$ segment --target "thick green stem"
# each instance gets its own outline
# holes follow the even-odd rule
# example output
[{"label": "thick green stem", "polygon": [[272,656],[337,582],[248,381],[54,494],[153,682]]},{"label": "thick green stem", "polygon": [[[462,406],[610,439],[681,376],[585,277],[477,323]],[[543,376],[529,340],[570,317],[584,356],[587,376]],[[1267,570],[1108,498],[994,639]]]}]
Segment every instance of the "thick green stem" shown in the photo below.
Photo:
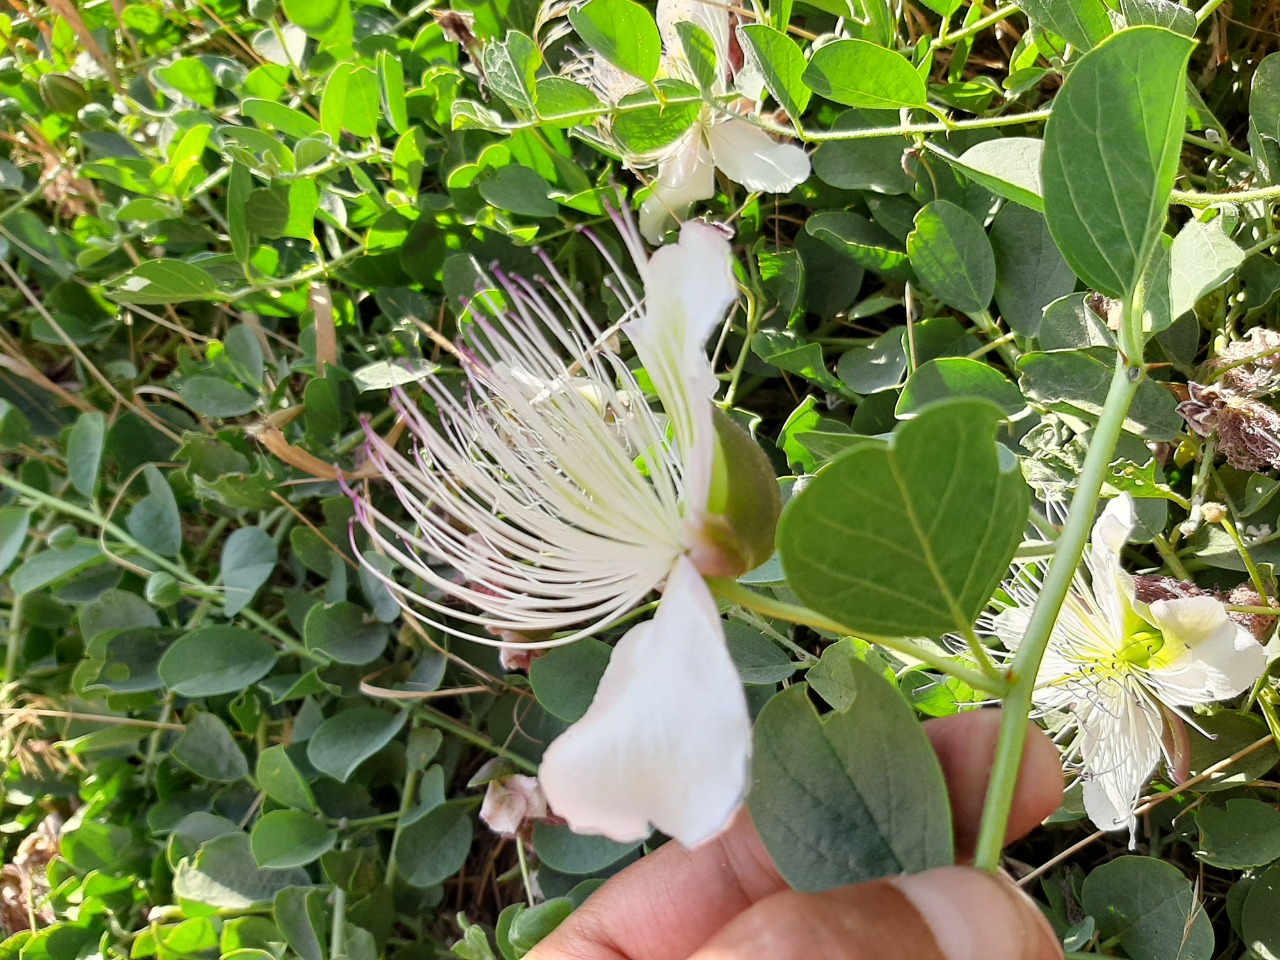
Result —
[{"label": "thick green stem", "polygon": [[1016,656],[1007,674],[1012,687],[1005,700],[995,758],[975,850],[974,866],[993,872],[998,869],[1027,733],[1027,719],[1030,714],[1038,670],[1060,610],[1070,588],[1087,541],[1100,491],[1126,416],[1143,375],[1140,356],[1119,355],[1101,418],[1094,432],[1070,507],[1068,521],[1059,537],[1049,569]]},{"label": "thick green stem", "polygon": [[870,635],[851,628],[806,607],[780,601],[755,592],[730,579],[710,579],[708,584],[716,594],[744,608],[774,618],[828,632],[844,637],[856,637],[897,652],[924,663],[933,668],[961,680],[977,690],[1001,697],[1007,689],[1001,674],[993,668],[989,674],[964,667],[953,658],[939,651],[929,649],[908,639]]}]

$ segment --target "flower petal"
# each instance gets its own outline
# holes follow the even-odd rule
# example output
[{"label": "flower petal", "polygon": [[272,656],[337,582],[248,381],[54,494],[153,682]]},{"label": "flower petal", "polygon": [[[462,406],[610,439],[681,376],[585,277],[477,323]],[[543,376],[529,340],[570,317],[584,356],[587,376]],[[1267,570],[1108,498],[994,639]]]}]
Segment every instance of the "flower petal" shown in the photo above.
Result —
[{"label": "flower petal", "polygon": [[1150,606],[1152,621],[1163,633],[1166,644],[1174,644],[1178,648],[1175,658],[1151,670],[1147,678],[1163,700],[1176,705],[1188,705],[1217,701],[1237,695],[1254,684],[1266,666],[1266,654],[1250,632],[1230,619],[1222,603],[1214,597],[1191,597],[1155,601]]},{"label": "flower petal", "polygon": [[658,244],[672,220],[683,221],[694,203],[715,195],[714,160],[700,123],[696,123],[659,163],[657,176],[649,195],[642,204],[639,217],[641,234],[652,244]]},{"label": "flower petal", "polygon": [[762,130],[741,119],[733,118],[713,125],[708,129],[707,134],[715,166],[732,180],[753,191],[785,193],[807,180],[810,172],[810,161],[806,152],[798,145],[777,142]]},{"label": "flower petal", "polygon": [[645,293],[644,314],[624,327],[662,402],[663,410],[670,420],[685,473],[686,513],[699,510],[706,504],[715,452],[715,438],[711,401],[718,386],[705,350],[706,341],[723,320],[736,295],[731,246],[719,230],[703,222],[690,222],[683,225],[678,243],[658,249],[641,269]]},{"label": "flower petal", "polygon": [[1158,706],[1142,691],[1115,681],[1098,684],[1091,701],[1078,706],[1077,715],[1081,730],[1079,745],[1082,766],[1084,806],[1091,820],[1101,830],[1134,829],[1134,809],[1160,758],[1163,716]]},{"label": "flower petal", "polygon": [[711,837],[726,825],[746,791],[751,730],[744,692],[728,652],[716,601],[690,562],[682,557],[675,565],[654,619],[633,628],[618,642],[587,714],[547,748],[538,777],[551,807],[575,832],[604,835],[618,842],[632,842],[648,836],[652,825],[690,847]]},{"label": "flower petal", "polygon": [[1122,566],[1120,554],[1129,535],[1136,524],[1136,511],[1132,498],[1126,493],[1108,502],[1092,529],[1090,545],[1086,555],[1092,583],[1092,595],[1103,618],[1110,628],[1109,633],[1117,650],[1126,642],[1126,638],[1142,626],[1141,618],[1134,612],[1135,589],[1132,577]]}]

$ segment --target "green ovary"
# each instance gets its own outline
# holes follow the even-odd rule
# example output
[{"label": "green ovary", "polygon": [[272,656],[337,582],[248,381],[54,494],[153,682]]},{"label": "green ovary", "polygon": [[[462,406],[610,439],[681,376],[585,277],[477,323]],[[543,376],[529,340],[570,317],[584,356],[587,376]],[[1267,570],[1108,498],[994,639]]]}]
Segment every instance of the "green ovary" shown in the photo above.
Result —
[{"label": "green ovary", "polygon": [[1165,640],[1161,632],[1154,630],[1139,630],[1131,635],[1124,646],[1120,649],[1117,655],[1120,661],[1141,668],[1150,668],[1157,655],[1165,646]]}]

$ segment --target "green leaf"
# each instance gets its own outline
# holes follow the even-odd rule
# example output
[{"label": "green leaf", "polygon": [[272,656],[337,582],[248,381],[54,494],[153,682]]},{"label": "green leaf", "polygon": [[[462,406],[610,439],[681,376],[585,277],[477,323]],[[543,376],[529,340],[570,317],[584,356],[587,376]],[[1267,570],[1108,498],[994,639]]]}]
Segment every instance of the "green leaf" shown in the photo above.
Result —
[{"label": "green leaf", "polygon": [[213,75],[203,60],[193,57],[182,57],[153,70],[153,76],[164,86],[176,91],[199,105],[212,108],[215,104],[217,85]]},{"label": "green leaf", "polygon": [[259,680],[270,671],[276,660],[276,651],[262,636],[251,630],[229,626],[210,626],[197,629],[182,636],[172,645],[161,660],[158,668],[165,685],[174,692],[189,697],[205,697],[240,692]]},{"label": "green leaf", "polygon": [[331,604],[318,604],[312,607],[304,622],[303,637],[308,647],[338,662],[355,665],[367,664],[377,658],[386,648],[389,637],[386,625],[371,619],[366,612],[354,604],[344,601]]},{"label": "green leaf", "polygon": [[249,98],[241,102],[240,109],[242,116],[253,120],[256,125],[269,131],[276,131],[289,138],[300,139],[313,136],[322,132],[321,124],[308,114],[277,102],[254,98]]},{"label": "green leaf", "polygon": [[1043,212],[1044,205],[1041,169],[1045,142],[1037,138],[1015,137],[1004,137],[985,141],[968,149],[958,159],[942,153],[946,159],[970,178],[997,194],[1038,212]]},{"label": "green leaf", "polygon": [[406,133],[410,129],[405,96],[405,79],[403,66],[400,61],[388,51],[384,50],[378,52],[376,63],[383,112],[391,129],[399,134]]},{"label": "green leaf", "polygon": [[752,350],[760,359],[785,371],[794,373],[827,390],[838,393],[843,391],[845,385],[825,368],[825,362],[821,345],[806,341],[794,332],[786,331],[763,330],[756,334],[751,341]]},{"label": "green leaf", "polygon": [[293,762],[284,745],[276,744],[261,751],[258,757],[254,777],[258,787],[270,798],[280,804],[309,811],[316,810],[316,802],[310,787]]},{"label": "green leaf", "polygon": [[1103,0],[1014,0],[1034,24],[1059,35],[1070,43],[1087,51],[1104,40],[1112,33],[1112,24]]},{"label": "green leaf", "polygon": [[535,84],[535,102],[537,114],[540,120],[558,126],[572,126],[590,121],[598,116],[603,104],[595,93],[583,85],[562,77],[539,78]]},{"label": "green leaf", "polygon": [[320,123],[322,128],[334,141],[338,141],[343,131],[361,139],[376,136],[381,105],[381,93],[377,74],[370,68],[341,62],[328,76],[320,101]]},{"label": "green leaf", "polygon": [[1133,960],[1212,960],[1215,952],[1215,939],[1212,926],[1189,881],[1175,865],[1148,857],[1122,856],[1093,870],[1085,880],[1081,890],[1081,905],[1095,920],[1102,939],[1117,938],[1126,955]]},{"label": "green leaf", "polygon": [[[1194,777],[1251,746],[1268,736],[1268,728],[1260,716],[1227,710],[1207,717],[1197,717],[1197,725],[1207,736],[1191,733],[1189,773]],[[1261,778],[1280,761],[1280,753],[1273,743],[1266,743],[1198,783],[1195,789],[1199,792],[1214,792],[1239,787]]]},{"label": "green leaf", "polygon": [[1239,928],[1250,955],[1270,960],[1280,955],[1280,865],[1273,865],[1255,879],[1248,889],[1241,911]]},{"label": "green leaf", "polygon": [[232,163],[228,180],[226,207],[226,214],[233,255],[242,264],[248,263],[251,250],[251,239],[246,217],[253,180],[248,168],[240,163]]},{"label": "green leaf", "polygon": [[352,38],[353,23],[349,0],[281,0],[285,16],[312,37],[338,44],[349,42]]},{"label": "green leaf", "polygon": [[21,563],[10,577],[9,585],[15,595],[22,595],[41,588],[88,568],[105,562],[106,558],[96,544],[78,543],[68,548],[45,550]]},{"label": "green leaf", "polygon": [[744,684],[775,684],[792,676],[796,668],[787,653],[772,640],[744,622],[729,621],[724,627],[729,653]]},{"label": "green leaf", "polygon": [[656,76],[660,60],[662,45],[657,25],[649,11],[632,0],[591,0],[583,6],[569,11],[570,24],[586,44],[614,66],[647,82]]},{"label": "green leaf", "polygon": [[189,717],[183,735],[171,751],[172,757],[199,777],[216,782],[229,783],[245,779],[248,774],[248,766],[244,756],[226,725],[219,719],[211,714],[201,712]]},{"label": "green leaf", "polygon": [[308,743],[307,755],[314,768],[344,783],[359,765],[391,741],[403,725],[406,717],[404,712],[392,712],[372,707],[358,707],[342,711],[324,721],[317,729]]},{"label": "green leaf", "polygon": [[948,864],[953,860],[952,826],[946,788],[937,759],[906,701],[868,666],[855,660],[850,663],[856,691],[850,708],[820,717],[809,700],[807,684],[799,683],[774,696],[761,712],[755,723],[751,789],[747,797],[751,816],[779,871],[790,886],[801,891],[818,891]]},{"label": "green leaf", "polygon": [[1120,10],[1128,26],[1148,25],[1166,28],[1187,37],[1193,37],[1198,27],[1195,12],[1171,0],[1120,0]]},{"label": "green leaf", "polygon": [[981,225],[964,209],[943,199],[926,204],[916,215],[915,228],[906,240],[908,256],[917,279],[935,296],[949,306],[968,314],[976,314],[986,310],[994,293],[996,278],[996,266],[990,243]]},{"label": "green leaf", "polygon": [[988,402],[950,399],[933,405],[897,427],[889,441],[866,440],[833,462],[788,503],[779,526],[779,550],[789,584],[802,601],[855,631],[896,636],[934,636],[969,628],[1004,575],[1022,535],[1030,496],[1016,465],[1000,455],[993,437],[1002,413]]},{"label": "green leaf", "polygon": [[255,824],[250,834],[251,851],[257,864],[264,868],[279,868],[300,867],[312,862],[334,847],[337,839],[337,831],[329,827],[321,820],[310,814],[295,810],[276,810],[265,814]]},{"label": "green leaf", "polygon": [[898,278],[908,276],[908,257],[901,244],[880,227],[859,214],[843,211],[824,211],[807,217],[805,228],[806,232],[849,257],[866,269]]},{"label": "green leaf", "polygon": [[214,907],[237,911],[244,911],[267,905],[277,893],[290,886],[309,885],[311,881],[306,872],[298,868],[284,869],[266,869],[258,867],[252,855],[249,836],[239,832],[221,836],[204,843],[194,856],[182,859],[174,873],[173,892],[177,897]]},{"label": "green leaf", "polygon": [[1044,216],[1019,204],[1008,204],[1001,209],[991,225],[989,238],[996,264],[995,300],[1002,317],[1010,329],[1023,336],[1032,337],[1039,332],[1046,307],[1054,301],[1071,293],[1076,285],[1076,276],[1054,243]]},{"label": "green leaf", "polygon": [[1175,319],[1193,308],[1202,297],[1225,282],[1242,265],[1245,258],[1244,251],[1224,233],[1221,220],[1204,223],[1193,219],[1186,223],[1175,238],[1170,251],[1170,319]]},{"label": "green leaf", "polygon": [[807,64],[799,45],[786,34],[766,24],[744,24],[738,29],[739,36],[744,39],[743,52],[749,63],[754,64],[759,71],[769,92],[792,119],[799,119],[809,103],[811,91],[803,79]]},{"label": "green leaf", "polygon": [[681,51],[700,87],[705,90],[713,90],[720,73],[714,43],[706,31],[691,20],[678,20],[674,25]]},{"label": "green leaf", "polygon": [[245,527],[234,531],[224,543],[220,560],[222,582],[226,590],[223,601],[223,614],[229,617],[236,615],[250,603],[260,587],[270,578],[275,569],[277,561],[277,550],[274,540],[261,527]]},{"label": "green leaf", "polygon": [[551,714],[569,723],[575,722],[582,717],[592,700],[611,655],[611,647],[595,638],[586,638],[575,643],[549,650],[545,655],[534,660],[529,671],[530,683],[540,705]]},{"label": "green leaf", "polygon": [[126,528],[142,545],[155,552],[167,557],[177,557],[183,544],[181,516],[172,489],[164,475],[153,465],[149,464],[142,469],[150,493],[138,502],[130,512],[126,520]]},{"label": "green leaf", "polygon": [[907,360],[902,327],[891,329],[874,340],[853,347],[841,355],[836,366],[837,375],[847,388],[858,394],[871,394],[902,386]]},{"label": "green leaf", "polygon": [[1057,245],[1078,276],[1093,289],[1123,301],[1133,292],[1158,241],[1177,169],[1185,120],[1185,69],[1193,42],[1155,27],[1135,27],[1114,34],[1078,61],[1055,99],[1053,113],[1046,126],[1043,174],[1046,218]]},{"label": "green leaf", "polygon": [[557,204],[549,198],[551,186],[537,171],[519,165],[511,164],[506,166],[485,170],[474,184],[485,201],[497,209],[524,216],[541,217],[555,216],[558,210]]},{"label": "green leaf", "polygon": [[92,498],[96,492],[98,477],[102,459],[106,428],[105,416],[99,412],[85,412],[78,418],[68,437],[67,446],[67,456],[68,474],[74,488],[85,497]]},{"label": "green leaf", "polygon": [[207,417],[226,418],[241,416],[253,411],[258,405],[258,396],[239,384],[214,376],[196,375],[184,379],[178,387],[178,392],[186,403],[199,413]]},{"label": "green leaf", "polygon": [[921,365],[909,377],[896,406],[897,417],[905,418],[918,413],[927,404],[953,397],[966,397],[991,401],[1007,415],[1014,415],[1025,407],[1026,403],[1018,387],[995,368],[978,360],[960,357],[937,358]]},{"label": "green leaf", "polygon": [[[619,102],[619,107],[630,108],[615,115],[612,132],[621,147],[637,154],[650,153],[673,143],[685,134],[697,119],[703,107],[701,101],[659,103],[652,91],[646,89],[626,95]],[[698,91],[691,85],[679,80],[665,79],[656,82],[655,86],[665,98],[686,98],[697,95]]]},{"label": "green leaf", "polygon": [[1280,858],[1280,812],[1274,806],[1252,798],[1229,799],[1224,806],[1206,805],[1196,811],[1195,819],[1200,831],[1200,849],[1195,852],[1197,858],[1218,868],[1236,870],[1260,867]]},{"label": "green leaf", "polygon": [[4,573],[19,555],[28,533],[30,520],[30,511],[21,507],[9,506],[0,509],[0,574]]},{"label": "green leaf", "polygon": [[458,871],[467,860],[474,834],[469,812],[471,802],[466,800],[448,802],[437,807],[420,820],[401,830],[394,851],[395,862],[401,874],[409,884],[423,889],[442,882]]},{"label": "green leaf", "polygon": [[291,949],[305,960],[326,960],[328,928],[326,923],[325,906],[326,893],[322,887],[290,887],[277,893],[273,902],[273,917]]},{"label": "green leaf", "polygon": [[803,74],[803,81],[813,92],[835,102],[861,108],[888,109],[923,107],[927,102],[925,80],[905,57],[897,52],[863,40],[843,39],[822,46],[813,54]]},{"label": "green leaf", "polygon": [[111,299],[125,303],[143,305],[163,305],[192,300],[218,300],[225,299],[219,292],[214,278],[200,266],[177,259],[160,259],[145,262],[117,277],[107,285],[107,294]]},{"label": "green leaf", "polygon": [[[1101,415],[1114,364],[1114,349],[1094,348],[1090,350],[1059,350],[1023,354],[1018,363],[1023,394],[1057,411],[1085,416],[1095,420]],[[1185,427],[1185,422],[1176,411],[1176,398],[1159,383],[1143,379],[1124,423],[1125,430],[1152,441],[1172,441]]]},{"label": "green leaf", "polygon": [[567,826],[538,822],[533,829],[533,845],[541,862],[560,872],[575,875],[597,874],[640,847],[640,842],[618,843],[605,837],[574,834]]},{"label": "green leaf", "polygon": [[486,44],[483,53],[483,64],[489,87],[511,107],[518,117],[532,116],[536,113],[534,92],[536,74],[543,61],[537,46],[531,38],[518,31],[510,31],[502,41]]}]

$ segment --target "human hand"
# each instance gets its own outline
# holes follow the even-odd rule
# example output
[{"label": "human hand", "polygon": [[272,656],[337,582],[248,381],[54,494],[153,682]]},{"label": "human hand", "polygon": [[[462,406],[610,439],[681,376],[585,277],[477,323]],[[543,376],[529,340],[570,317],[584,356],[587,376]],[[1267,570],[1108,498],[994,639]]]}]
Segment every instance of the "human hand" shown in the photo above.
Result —
[{"label": "human hand", "polygon": [[[895,960],[1061,960],[1062,948],[1038,909],[1007,880],[963,866],[943,867],[920,874],[883,879],[815,894],[792,891],[781,878],[744,809],[723,834],[691,851],[671,842],[616,875],[527,956],[525,960]],[[993,756],[1001,713],[990,709],[928,722],[923,726],[939,758],[950,794],[959,860],[971,859]],[[1022,837],[1058,807],[1063,793],[1059,752],[1042,732],[1029,724],[1028,740],[1005,842]]]}]

